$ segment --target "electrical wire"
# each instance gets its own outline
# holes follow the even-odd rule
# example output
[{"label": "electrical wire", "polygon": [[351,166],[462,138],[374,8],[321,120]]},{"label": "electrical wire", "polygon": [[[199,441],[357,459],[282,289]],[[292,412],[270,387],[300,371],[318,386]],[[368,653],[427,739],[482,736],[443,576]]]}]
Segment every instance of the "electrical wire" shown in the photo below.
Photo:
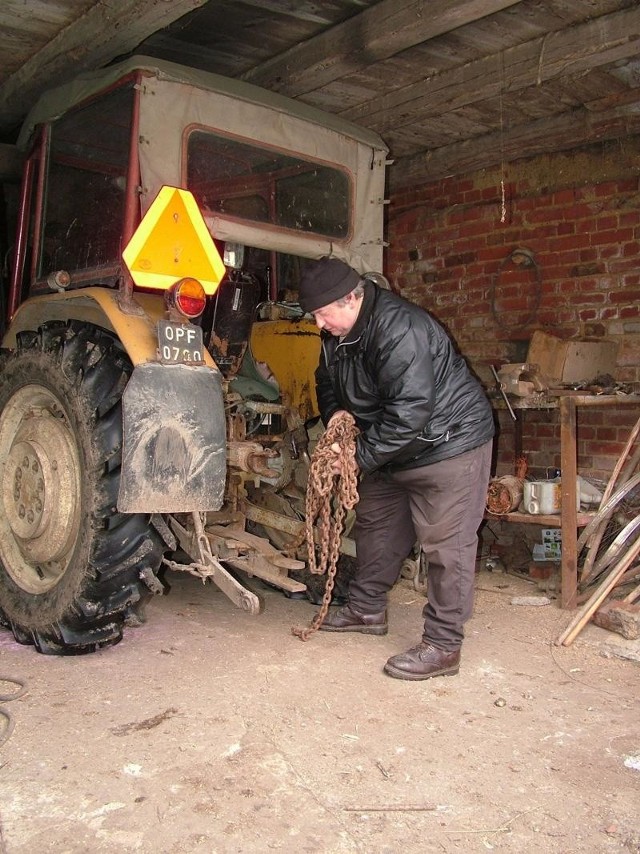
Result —
[{"label": "electrical wire", "polygon": [[[18,686],[18,690],[10,694],[0,694],[0,701],[11,701],[17,699],[25,694],[28,689],[26,682],[17,678],[4,675],[0,675],[0,682],[7,682]],[[12,735],[15,725],[15,723],[10,712],[4,707],[0,705],[0,716],[4,717],[7,722],[4,730],[0,735],[0,748],[4,745]]]},{"label": "electrical wire", "polygon": [[[496,304],[496,293],[498,281],[505,266],[509,261],[513,261],[517,266],[532,267],[535,271],[535,291],[533,297],[533,303],[530,311],[526,318],[519,323],[517,327],[525,327],[532,323],[535,319],[540,305],[542,294],[542,274],[540,268],[531,252],[527,250],[520,250],[516,249],[507,256],[500,264],[492,279],[489,297],[490,311],[494,320],[502,326],[504,323],[504,317],[498,312]],[[514,256],[522,258],[522,262],[514,262]]]}]

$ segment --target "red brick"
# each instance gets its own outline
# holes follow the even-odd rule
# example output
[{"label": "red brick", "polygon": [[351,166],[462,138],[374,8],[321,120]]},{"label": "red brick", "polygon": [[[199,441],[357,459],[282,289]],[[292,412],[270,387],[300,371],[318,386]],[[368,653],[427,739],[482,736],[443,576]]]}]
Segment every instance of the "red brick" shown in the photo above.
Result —
[{"label": "red brick", "polygon": [[622,244],[634,239],[634,233],[632,228],[619,228],[615,230],[614,229],[599,232],[591,235],[591,241],[592,245],[605,244]]},{"label": "red brick", "polygon": [[595,222],[595,227],[597,231],[611,230],[617,228],[619,224],[618,217],[614,215],[598,217]]},{"label": "red brick", "polygon": [[574,222],[568,221],[557,223],[555,228],[555,232],[560,235],[574,234],[576,231],[576,227]]},{"label": "red brick", "polygon": [[630,211],[626,212],[622,212],[619,217],[619,222],[621,226],[628,226],[632,227],[640,223],[640,216],[638,211]]},{"label": "red brick", "polygon": [[576,191],[573,189],[567,189],[556,193],[552,197],[552,203],[555,205],[568,205],[573,204],[576,198]]},{"label": "red brick", "polygon": [[607,299],[607,295],[603,293],[598,293],[590,292],[588,289],[568,297],[570,304],[584,305],[587,304],[603,304]]},{"label": "red brick", "polygon": [[528,571],[528,576],[533,579],[546,580],[552,577],[558,570],[558,563],[547,561],[534,561],[529,564]]},{"label": "red brick", "polygon": [[635,290],[629,289],[617,292],[612,292],[609,296],[612,303],[627,303],[631,302],[635,303],[635,307],[637,308],[637,304],[640,299],[640,288]]},{"label": "red brick", "polygon": [[637,258],[640,253],[640,244],[637,242],[626,243],[623,247],[623,257],[632,256]]}]

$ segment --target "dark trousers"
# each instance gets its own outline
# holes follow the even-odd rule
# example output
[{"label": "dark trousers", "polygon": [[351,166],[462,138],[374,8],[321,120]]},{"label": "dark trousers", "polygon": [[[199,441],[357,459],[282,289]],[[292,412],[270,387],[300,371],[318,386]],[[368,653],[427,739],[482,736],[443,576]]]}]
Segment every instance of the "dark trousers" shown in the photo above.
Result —
[{"label": "dark trousers", "polygon": [[458,650],[464,637],[463,627],[473,610],[477,533],[485,510],[493,444],[489,441],[480,447],[452,458],[426,466],[393,473],[376,473],[363,477],[360,483],[354,535],[356,542],[358,569],[349,589],[350,604],[361,613],[377,613],[386,609],[388,592],[397,581],[404,560],[418,540],[428,562],[427,581],[427,603],[423,609],[424,625],[423,640],[447,651]]}]

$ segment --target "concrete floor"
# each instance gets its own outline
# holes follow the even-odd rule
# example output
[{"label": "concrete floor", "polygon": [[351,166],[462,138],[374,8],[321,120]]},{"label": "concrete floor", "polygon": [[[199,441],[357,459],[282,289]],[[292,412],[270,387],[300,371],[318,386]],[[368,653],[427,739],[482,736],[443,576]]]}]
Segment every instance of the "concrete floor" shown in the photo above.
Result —
[{"label": "concrete floor", "polygon": [[[0,849],[7,854],[134,852],[153,854],[289,851],[316,854],[395,854],[399,852],[640,852],[640,649],[633,643],[590,625],[568,649],[553,644],[570,619],[558,606],[515,605],[512,598],[537,594],[527,582],[501,573],[478,574],[476,610],[468,626],[460,676],[413,683],[390,679],[380,671],[387,657],[419,640],[423,599],[405,579],[392,592],[390,633],[384,637],[319,633],[305,643],[291,635],[292,625],[306,625],[316,610],[309,602],[289,600],[276,591],[264,589],[265,613],[255,618],[238,611],[215,588],[187,575],[172,574],[170,594],[152,601],[147,625],[127,631],[123,643],[93,655],[75,658],[44,657],[0,632],[0,673],[28,681],[28,693],[4,704],[16,723],[12,735],[0,749]],[[12,689],[0,682],[0,694]]]}]

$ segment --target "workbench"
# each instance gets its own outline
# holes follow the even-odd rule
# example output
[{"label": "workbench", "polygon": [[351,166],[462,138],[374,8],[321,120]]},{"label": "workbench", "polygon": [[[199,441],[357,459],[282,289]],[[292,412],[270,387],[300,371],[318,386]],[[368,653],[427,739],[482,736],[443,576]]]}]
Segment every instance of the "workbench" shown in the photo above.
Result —
[{"label": "workbench", "polygon": [[[562,501],[560,514],[542,515],[514,512],[503,515],[486,514],[488,519],[560,528],[562,540],[560,607],[571,610],[577,606],[578,584],[578,557],[577,550],[578,530],[588,524],[596,512],[578,512],[577,507],[577,448],[576,437],[577,411],[583,407],[615,408],[628,405],[640,406],[640,395],[594,394],[567,392],[552,395],[548,394],[519,399],[510,398],[509,402],[516,413],[532,409],[559,410],[560,424],[560,448]],[[493,400],[493,405],[502,410],[505,406]],[[516,457],[520,455],[521,449],[516,448]]]}]

